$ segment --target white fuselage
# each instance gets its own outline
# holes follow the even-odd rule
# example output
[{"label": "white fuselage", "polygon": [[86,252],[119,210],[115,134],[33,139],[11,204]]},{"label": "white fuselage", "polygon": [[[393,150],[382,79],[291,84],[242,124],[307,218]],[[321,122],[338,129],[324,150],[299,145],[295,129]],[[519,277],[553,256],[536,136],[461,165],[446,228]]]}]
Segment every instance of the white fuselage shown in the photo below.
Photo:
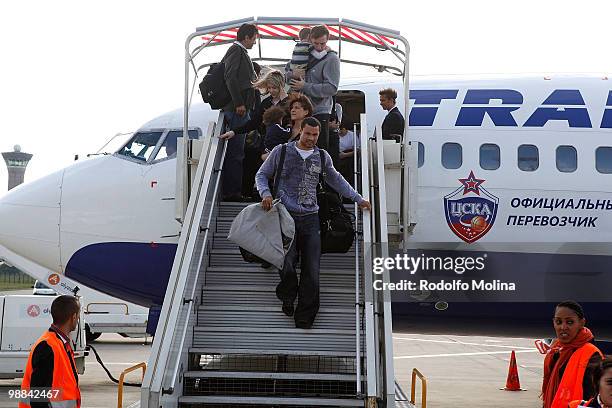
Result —
[{"label": "white fuselage", "polygon": [[[461,77],[416,79],[411,82],[411,106],[409,139],[423,144],[423,166],[418,169],[417,225],[408,245],[415,248],[467,251],[495,251],[517,253],[596,255],[607,258],[612,251],[612,218],[607,215],[612,208],[612,174],[598,172],[596,165],[597,148],[612,146],[612,85],[604,78],[592,76],[547,78],[531,77],[494,77],[475,79]],[[113,295],[148,306],[162,301],[181,227],[174,217],[176,159],[140,161],[116,154],[82,161],[41,179],[14,189],[0,200],[0,245],[44,267]],[[498,199],[494,215],[482,213],[487,230],[470,243],[451,230],[453,220],[469,229],[469,220],[484,207],[475,203],[460,206],[461,192],[455,198],[450,195],[463,185],[458,179],[467,179],[471,171],[490,195]],[[340,89],[364,92],[369,136],[386,114],[378,104],[378,91],[389,86],[401,91],[400,82],[346,80]],[[182,128],[182,110],[177,110],[144,124],[138,132],[157,130],[165,132]],[[203,134],[217,113],[199,104],[190,112],[190,128],[199,128]],[[562,172],[557,167],[556,148],[571,145],[576,151],[576,171]],[[537,146],[538,168],[528,172],[519,168],[518,150],[521,145]],[[456,168],[445,168],[440,157],[446,142],[461,145],[461,164]],[[481,167],[479,152],[483,144],[498,146],[500,167],[486,170]],[[388,196],[398,198],[398,186],[387,184]],[[449,205],[457,212],[453,216],[445,214],[445,199],[448,195]],[[402,109],[404,101],[398,98],[398,106]]]}]

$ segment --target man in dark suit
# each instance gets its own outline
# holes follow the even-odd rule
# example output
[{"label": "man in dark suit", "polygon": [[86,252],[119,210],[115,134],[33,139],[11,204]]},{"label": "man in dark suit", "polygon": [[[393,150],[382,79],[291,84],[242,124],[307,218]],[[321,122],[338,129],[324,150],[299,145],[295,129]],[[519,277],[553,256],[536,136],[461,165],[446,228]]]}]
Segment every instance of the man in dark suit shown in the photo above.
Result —
[{"label": "man in dark suit", "polygon": [[389,112],[385,118],[382,125],[382,138],[385,140],[395,140],[399,142],[404,132],[405,121],[403,116],[399,109],[396,106],[397,93],[394,89],[389,88],[379,91],[379,98],[381,107]]},{"label": "man in dark suit", "polygon": [[[256,94],[251,84],[257,79],[254,66],[247,52],[255,45],[258,35],[257,27],[252,24],[243,24],[237,31],[237,40],[228,50],[222,60],[225,66],[224,77],[232,100],[223,109],[225,115],[226,129],[233,129],[243,125],[249,120],[251,111],[255,102]],[[222,177],[222,189],[223,199],[227,201],[238,201],[242,199],[241,195],[245,139],[246,135],[242,134],[229,139]]]}]

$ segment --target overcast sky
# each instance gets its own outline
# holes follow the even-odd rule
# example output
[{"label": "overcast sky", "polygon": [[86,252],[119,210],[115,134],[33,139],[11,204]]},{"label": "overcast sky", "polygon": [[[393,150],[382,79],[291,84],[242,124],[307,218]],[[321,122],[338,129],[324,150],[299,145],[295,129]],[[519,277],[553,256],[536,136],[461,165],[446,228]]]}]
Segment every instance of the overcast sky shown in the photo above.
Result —
[{"label": "overcast sky", "polygon": [[[612,14],[612,1],[520,0],[502,2],[473,0],[403,1],[317,1],[311,7],[307,1],[185,1],[181,2],[125,1],[86,2],[82,1],[34,1],[6,2],[0,15],[1,60],[0,69],[0,116],[2,120],[0,151],[11,151],[16,143],[34,156],[26,174],[26,182],[71,164],[75,153],[81,155],[95,151],[117,132],[132,131],[151,118],[182,106],[183,84],[183,49],[185,39],[196,27],[256,15],[281,16],[342,17],[399,30],[411,43],[411,74],[418,75],[458,73],[593,73],[608,75],[612,73],[612,53],[610,47],[609,19]],[[8,177],[3,163],[0,167],[0,195],[6,191]]]}]

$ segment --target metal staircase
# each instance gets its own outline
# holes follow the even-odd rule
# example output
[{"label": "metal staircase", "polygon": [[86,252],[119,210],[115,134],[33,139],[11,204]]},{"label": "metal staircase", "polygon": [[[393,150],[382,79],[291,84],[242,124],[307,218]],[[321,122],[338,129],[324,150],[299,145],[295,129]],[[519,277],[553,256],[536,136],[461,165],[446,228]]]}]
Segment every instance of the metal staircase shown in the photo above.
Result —
[{"label": "metal staircase", "polygon": [[[248,264],[242,260],[237,247],[226,239],[230,224],[244,204],[218,202],[218,193],[226,146],[219,138],[223,117],[221,113],[216,123],[211,123],[201,140],[188,140],[187,131],[177,150],[177,217],[183,225],[141,394],[141,407],[342,407],[351,406],[374,407],[407,406],[395,401],[390,295],[373,289],[373,279],[389,280],[387,275],[377,276],[372,273],[372,257],[387,256],[387,211],[383,146],[379,130],[369,132],[365,114],[361,115],[361,161],[354,165],[361,177],[362,195],[373,203],[372,212],[357,212],[359,232],[352,249],[346,254],[322,256],[320,277],[321,307],[311,330],[297,329],[292,318],[284,316],[274,290],[279,280],[278,271]],[[186,42],[184,123],[189,124],[189,110],[197,83],[190,80],[190,67],[197,72],[211,64],[196,65],[194,59],[205,48],[228,43],[215,37],[249,21],[262,26],[268,24],[312,24],[315,20],[268,18],[238,20],[198,29]],[[404,45],[404,51],[386,44],[385,48],[401,61],[406,95],[408,91],[407,68],[408,43],[396,32],[348,20],[326,19],[317,23],[363,30],[382,43],[382,38],[394,38]],[[413,201],[410,194],[411,177],[402,177],[401,181],[402,211]],[[403,143],[401,166],[416,167],[416,162],[407,143]],[[364,65],[387,69],[393,67],[368,63]],[[191,40],[203,42],[192,49]],[[407,226],[409,218],[401,221]]]},{"label": "metal staircase", "polygon": [[[164,303],[142,392],[142,407],[172,406],[191,407],[329,407],[394,405],[390,312],[381,295],[372,289],[371,257],[380,251],[381,245],[372,245],[372,239],[387,233],[380,230],[381,212],[363,213],[363,220],[359,219],[360,233],[349,253],[322,255],[320,275],[321,306],[313,327],[308,330],[295,328],[294,319],[284,315],[274,289],[279,280],[278,270],[245,263],[236,246],[227,240],[230,224],[245,204],[216,202],[225,147],[217,137],[220,120],[203,141],[199,158],[185,161],[197,166],[177,253]],[[366,186],[382,183],[375,175],[382,167],[368,161],[368,154],[362,156],[362,183]],[[376,158],[375,143],[364,137],[361,149]],[[383,204],[378,194],[371,198],[375,206]],[[369,199],[370,187],[361,193]],[[196,153],[200,150],[193,147],[184,150]],[[364,114],[362,128],[367,129]]]},{"label": "metal staircase", "polygon": [[209,255],[205,282],[201,290],[201,302],[197,309],[188,369],[183,386],[183,395],[178,401],[189,406],[270,406],[363,406],[363,400],[357,396],[355,306],[355,251],[340,255],[323,256],[320,280],[321,294],[321,307],[312,330],[297,329],[292,318],[285,316],[281,310],[281,304],[275,294],[275,287],[279,280],[277,269],[246,265],[235,245],[229,242],[226,237],[232,220],[245,205],[234,203],[220,203]]}]

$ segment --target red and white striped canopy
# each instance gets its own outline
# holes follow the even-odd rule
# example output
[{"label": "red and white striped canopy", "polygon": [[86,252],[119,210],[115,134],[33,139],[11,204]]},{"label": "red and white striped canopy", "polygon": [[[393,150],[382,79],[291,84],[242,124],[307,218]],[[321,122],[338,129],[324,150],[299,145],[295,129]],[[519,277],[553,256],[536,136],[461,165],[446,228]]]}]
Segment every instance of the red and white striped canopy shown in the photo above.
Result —
[{"label": "red and white striped canopy", "polygon": [[[336,39],[339,37],[355,42],[371,45],[378,45],[382,46],[386,44],[393,46],[396,43],[391,39],[379,34],[380,39],[375,35],[369,32],[343,26],[327,26],[330,32],[330,39]],[[289,39],[297,39],[299,31],[304,27],[310,27],[310,25],[279,25],[259,24],[257,27],[261,36],[270,37],[275,37]],[[236,39],[238,28],[231,28],[218,33],[212,42],[218,42],[231,41]],[[211,33],[202,37],[205,42],[214,37]]]}]

